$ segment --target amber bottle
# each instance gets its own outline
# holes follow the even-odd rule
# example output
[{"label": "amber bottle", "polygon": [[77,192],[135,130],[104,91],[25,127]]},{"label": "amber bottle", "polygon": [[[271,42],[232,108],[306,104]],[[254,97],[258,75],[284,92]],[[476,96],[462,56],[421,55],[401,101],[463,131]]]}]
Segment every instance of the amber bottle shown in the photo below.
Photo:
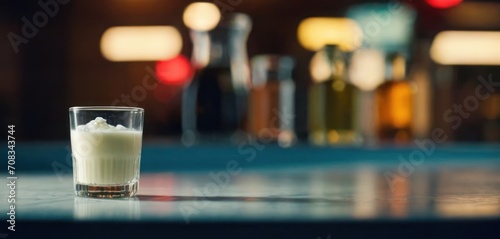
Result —
[{"label": "amber bottle", "polygon": [[412,123],[414,116],[414,110],[413,101],[415,88],[414,84],[406,79],[406,62],[404,56],[400,54],[390,54],[387,58],[387,68],[386,81],[377,88],[375,94],[375,116],[376,122],[375,126],[378,139],[383,142],[406,143],[412,139]]}]

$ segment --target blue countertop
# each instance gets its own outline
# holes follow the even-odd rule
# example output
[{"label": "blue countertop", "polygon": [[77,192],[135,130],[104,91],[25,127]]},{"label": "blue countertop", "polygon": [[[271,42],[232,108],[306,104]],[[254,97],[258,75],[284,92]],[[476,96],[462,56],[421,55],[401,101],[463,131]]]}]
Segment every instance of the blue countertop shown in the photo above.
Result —
[{"label": "blue countertop", "polygon": [[[142,155],[140,189],[137,197],[126,199],[98,199],[75,197],[73,190],[71,157],[68,143],[20,143],[17,147],[16,176],[17,189],[16,213],[18,233],[9,231],[5,222],[0,229],[0,237],[9,238],[13,235],[30,235],[39,229],[52,238],[86,238],[94,236],[84,228],[91,226],[104,235],[124,236],[157,235],[162,233],[166,236],[183,237],[201,236],[219,238],[249,237],[268,238],[285,237],[312,238],[341,236],[364,237],[382,230],[409,238],[422,236],[463,235],[479,230],[485,235],[493,235],[500,222],[500,145],[471,144],[442,146],[431,152],[414,147],[397,148],[393,147],[365,148],[321,148],[302,145],[286,149],[270,145],[259,147],[244,147],[221,145],[186,147],[156,143],[144,143]],[[226,170],[229,162],[238,164],[238,172],[231,174]],[[48,229],[55,226],[65,234],[58,234]],[[9,209],[6,200],[1,200],[0,208]],[[428,234],[411,234],[412,230],[423,231]],[[0,197],[6,198],[4,189]],[[262,230],[270,232],[262,235]]]}]

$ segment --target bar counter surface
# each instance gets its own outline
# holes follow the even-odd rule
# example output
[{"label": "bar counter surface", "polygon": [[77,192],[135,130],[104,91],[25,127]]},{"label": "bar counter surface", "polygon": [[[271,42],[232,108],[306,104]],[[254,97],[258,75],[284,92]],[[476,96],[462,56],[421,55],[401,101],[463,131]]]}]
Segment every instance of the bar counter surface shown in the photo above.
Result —
[{"label": "bar counter surface", "polygon": [[[250,142],[237,146],[209,145],[186,148],[176,144],[152,142],[144,144],[142,154],[140,188],[137,197],[122,199],[101,199],[77,197],[74,193],[69,143],[24,143],[17,146],[16,177],[16,232],[8,231],[8,215],[3,217],[0,238],[134,238],[353,238],[500,238],[500,144],[454,144],[437,146],[429,142],[413,147],[395,147],[391,146],[371,148],[337,147],[322,148],[300,145],[287,149]],[[1,208],[4,213],[8,211],[6,190],[1,190]]]}]

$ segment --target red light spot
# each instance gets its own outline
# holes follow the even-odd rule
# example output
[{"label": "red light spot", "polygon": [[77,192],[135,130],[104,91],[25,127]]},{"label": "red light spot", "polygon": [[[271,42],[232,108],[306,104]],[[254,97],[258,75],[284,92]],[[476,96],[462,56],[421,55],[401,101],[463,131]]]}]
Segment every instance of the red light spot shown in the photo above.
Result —
[{"label": "red light spot", "polygon": [[435,8],[442,8],[440,9],[449,8],[455,6],[461,3],[463,1],[461,0],[426,0],[428,4]]},{"label": "red light spot", "polygon": [[157,62],[156,67],[156,73],[160,81],[165,84],[170,85],[182,85],[191,79],[193,72],[191,65],[188,59],[180,54],[179,55],[171,59]]}]

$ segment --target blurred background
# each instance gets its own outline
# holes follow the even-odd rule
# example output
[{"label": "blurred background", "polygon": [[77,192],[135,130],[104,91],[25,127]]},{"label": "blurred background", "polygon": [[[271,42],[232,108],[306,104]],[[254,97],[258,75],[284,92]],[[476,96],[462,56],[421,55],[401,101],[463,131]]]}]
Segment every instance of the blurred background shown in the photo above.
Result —
[{"label": "blurred background", "polygon": [[[343,50],[350,81],[369,95],[388,76],[384,58],[390,53],[401,53],[407,61],[403,78],[412,82],[416,90],[412,103],[411,125],[413,138],[426,138],[432,136],[433,129],[443,129],[450,141],[500,141],[500,13],[500,1],[450,0],[380,1],[352,0],[329,1],[317,0],[217,0],[210,2],[219,8],[223,21],[230,14],[238,12],[247,14],[251,20],[251,29],[244,45],[249,59],[262,54],[286,55],[295,59],[291,77],[295,85],[291,102],[295,113],[293,129],[298,139],[307,140],[310,133],[310,89],[314,82],[311,61],[324,44],[339,44]],[[210,30],[187,26],[183,18],[184,10],[195,1],[131,0],[62,0],[18,1],[0,0],[0,33],[4,36],[0,42],[0,125],[16,124],[16,134],[20,140],[65,140],[69,138],[68,107],[75,106],[106,105],[139,106],[146,110],[144,134],[146,138],[180,138],[182,133],[182,91],[196,75],[196,67],[193,63],[193,41],[197,33]],[[164,31],[170,33],[163,42],[167,49],[140,34],[133,42],[132,57],[121,61],[119,54],[127,51],[130,47],[118,46],[122,40],[105,42],[108,30],[122,26],[169,26]],[[148,51],[148,46],[171,54],[164,59],[143,58],[139,53]],[[361,116],[371,115],[370,111],[360,110]],[[112,49],[116,44],[115,57]]]}]

